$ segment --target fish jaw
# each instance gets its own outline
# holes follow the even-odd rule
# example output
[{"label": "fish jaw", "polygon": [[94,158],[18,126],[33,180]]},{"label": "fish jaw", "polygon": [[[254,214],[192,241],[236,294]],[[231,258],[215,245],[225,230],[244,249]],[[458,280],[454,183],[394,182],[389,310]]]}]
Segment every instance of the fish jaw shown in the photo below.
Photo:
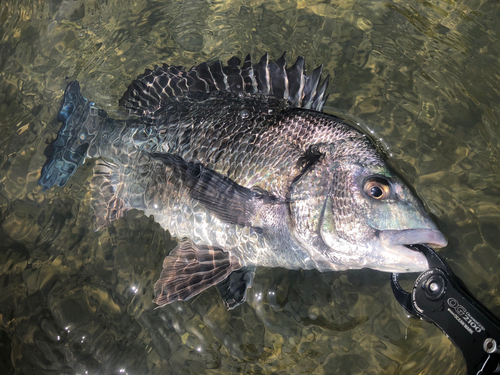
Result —
[{"label": "fish jaw", "polygon": [[393,230],[379,231],[378,234],[370,244],[370,262],[364,266],[381,271],[398,273],[421,272],[429,269],[428,261],[424,255],[407,247],[408,245],[419,244],[427,244],[434,247],[443,247],[447,245],[447,241],[443,234],[438,230],[426,229],[410,229],[406,230]]}]

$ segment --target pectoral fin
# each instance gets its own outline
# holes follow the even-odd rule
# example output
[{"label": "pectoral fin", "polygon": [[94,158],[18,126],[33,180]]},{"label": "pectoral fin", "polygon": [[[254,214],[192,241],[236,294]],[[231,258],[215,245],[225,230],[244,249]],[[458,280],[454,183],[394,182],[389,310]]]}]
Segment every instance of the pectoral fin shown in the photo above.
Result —
[{"label": "pectoral fin", "polygon": [[165,259],[163,265],[163,269],[159,279],[155,284],[154,291],[155,297],[154,302],[161,307],[175,301],[185,301],[200,293],[211,286],[217,284],[225,279],[233,272],[241,268],[240,260],[232,255],[220,248],[206,245],[196,245],[189,240],[183,240]]},{"label": "pectoral fin", "polygon": [[199,163],[187,162],[177,155],[165,153],[166,154],[152,153],[151,156],[155,159],[160,160],[168,167],[172,168],[185,183],[191,197],[199,201],[218,218],[226,222],[241,225],[254,227],[260,224],[256,218],[256,214],[259,208],[264,204],[272,204],[276,203],[276,199],[263,191],[255,191],[242,186],[236,183],[230,179],[212,170],[205,167]]},{"label": "pectoral fin", "polygon": [[217,285],[218,290],[225,305],[228,309],[233,309],[246,301],[247,290],[251,288],[255,274],[255,267],[244,267],[231,273],[228,277]]}]

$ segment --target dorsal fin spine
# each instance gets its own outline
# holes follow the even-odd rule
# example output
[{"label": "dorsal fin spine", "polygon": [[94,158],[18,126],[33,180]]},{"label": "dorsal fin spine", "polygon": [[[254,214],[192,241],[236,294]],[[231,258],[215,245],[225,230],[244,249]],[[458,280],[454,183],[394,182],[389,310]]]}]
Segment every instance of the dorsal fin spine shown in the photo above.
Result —
[{"label": "dorsal fin spine", "polygon": [[251,80],[253,89],[252,94],[254,94],[258,92],[258,86],[254,72],[250,55],[248,55],[249,69],[249,73]]},{"label": "dorsal fin spine", "polygon": [[286,52],[284,52],[282,56],[276,63],[280,69],[284,82],[284,97],[287,98],[289,97],[289,85],[288,76],[286,70],[286,64],[287,66],[286,59]]},{"label": "dorsal fin spine", "polygon": [[[205,62],[191,69],[195,69],[197,77],[204,80],[204,81],[206,85],[206,92],[210,92],[212,86],[216,87],[215,85],[215,81],[211,71],[209,67]],[[207,80],[203,78],[203,73],[205,72],[209,74],[209,79],[211,80]]]},{"label": "dorsal fin spine", "polygon": [[270,75],[269,66],[269,59],[267,51],[265,54],[265,69],[267,88],[267,93],[271,93],[272,91],[271,79]]}]

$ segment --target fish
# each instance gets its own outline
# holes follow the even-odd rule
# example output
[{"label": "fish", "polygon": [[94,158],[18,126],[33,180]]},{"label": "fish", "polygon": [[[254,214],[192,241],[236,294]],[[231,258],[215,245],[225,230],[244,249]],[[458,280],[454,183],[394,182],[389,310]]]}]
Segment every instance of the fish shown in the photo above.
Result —
[{"label": "fish", "polygon": [[83,96],[77,80],[67,85],[57,118],[62,124],[42,169],[39,183],[44,191],[56,185],[62,187],[87,159],[94,159],[93,175],[89,184],[95,230],[99,229],[122,217],[132,208],[151,216],[179,242],[164,259],[162,271],[154,287],[154,301],[160,308],[175,301],[186,301],[212,286],[216,286],[226,307],[231,310],[245,302],[248,290],[252,285],[257,267],[279,267],[289,269],[315,269],[321,272],[368,268],[385,272],[422,272],[430,267],[422,253],[409,249],[409,245],[422,244],[438,247],[447,246],[447,240],[426,212],[421,201],[387,164],[374,143],[368,136],[342,119],[322,111],[328,95],[329,76],[324,79],[321,65],[308,75],[305,69],[305,59],[299,56],[291,67],[287,67],[286,54],[272,62],[266,53],[258,63],[253,63],[250,54],[242,61],[235,56],[226,62],[204,63],[189,68],[167,64],[148,69],[130,84],[119,103],[126,113],[126,119],[114,119]]}]

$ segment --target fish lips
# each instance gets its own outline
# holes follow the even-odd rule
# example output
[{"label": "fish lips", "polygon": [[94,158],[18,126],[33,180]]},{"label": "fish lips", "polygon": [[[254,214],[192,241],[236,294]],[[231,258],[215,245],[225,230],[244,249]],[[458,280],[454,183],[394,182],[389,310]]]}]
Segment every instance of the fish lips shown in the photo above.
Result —
[{"label": "fish lips", "polygon": [[380,231],[379,236],[382,242],[390,246],[401,245],[427,244],[427,245],[435,247],[443,247],[447,246],[448,242],[444,235],[439,230],[427,229],[410,229],[406,230],[388,230]]},{"label": "fish lips", "polygon": [[407,245],[426,244],[433,247],[443,247],[447,245],[448,241],[440,231],[431,229],[409,229],[407,230],[387,230],[379,231],[376,245],[380,246],[382,257],[385,261],[378,264],[375,268],[382,271],[403,273],[404,272],[421,272],[429,269],[428,261],[422,253],[409,249]]}]

